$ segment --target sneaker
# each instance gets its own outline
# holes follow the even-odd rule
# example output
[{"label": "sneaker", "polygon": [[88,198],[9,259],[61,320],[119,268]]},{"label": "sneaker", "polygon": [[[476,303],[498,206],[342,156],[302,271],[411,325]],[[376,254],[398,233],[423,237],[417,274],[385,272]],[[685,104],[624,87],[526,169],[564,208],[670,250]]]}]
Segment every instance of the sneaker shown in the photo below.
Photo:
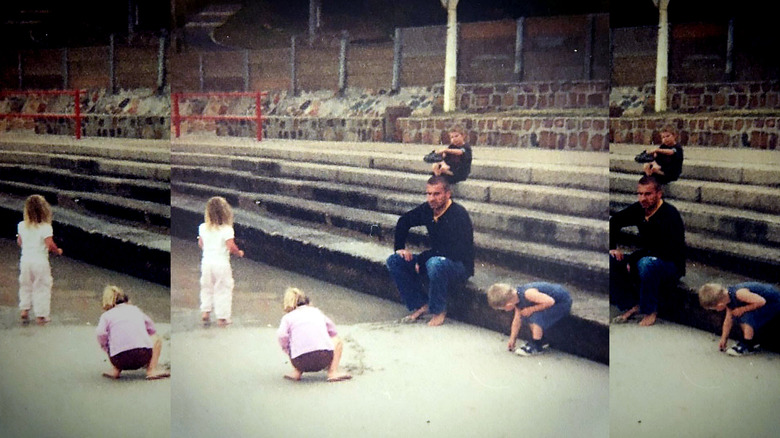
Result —
[{"label": "sneaker", "polygon": [[444,158],[441,154],[437,154],[435,150],[434,150],[424,156],[423,160],[428,163],[435,163],[440,162],[444,160]]},{"label": "sneaker", "polygon": [[652,162],[656,159],[655,158],[653,154],[647,153],[647,151],[643,151],[634,157],[635,161],[639,163],[647,163]]},{"label": "sneaker", "polygon": [[515,351],[516,354],[522,356],[532,356],[542,354],[549,346],[549,344],[544,344],[541,348],[537,348],[534,343],[528,342],[520,348]]},{"label": "sneaker", "polygon": [[752,347],[742,342],[739,342],[735,345],[727,350],[727,354],[731,356],[742,356],[752,354],[757,352],[759,345],[757,344]]}]

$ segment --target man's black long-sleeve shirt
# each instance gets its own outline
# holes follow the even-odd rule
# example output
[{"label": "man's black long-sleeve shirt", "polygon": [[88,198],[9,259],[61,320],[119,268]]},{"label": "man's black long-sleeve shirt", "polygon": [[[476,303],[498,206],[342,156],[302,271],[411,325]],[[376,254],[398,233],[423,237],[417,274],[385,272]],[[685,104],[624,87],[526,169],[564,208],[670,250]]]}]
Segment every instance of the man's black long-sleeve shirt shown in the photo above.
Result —
[{"label": "man's black long-sleeve shirt", "polygon": [[636,202],[613,215],[610,219],[610,249],[616,249],[618,236],[622,228],[636,225],[639,231],[639,246],[638,255],[645,256],[653,256],[664,260],[673,262],[681,275],[685,275],[686,246],[684,225],[678,209],[664,201],[657,211],[646,222],[645,212],[640,203]]},{"label": "man's black long-sleeve shirt", "polygon": [[[427,229],[430,240],[431,249],[420,255],[425,260],[434,256],[442,256],[453,260],[462,262],[469,276],[474,274],[474,258],[473,227],[468,213],[465,208],[458,204],[453,202],[443,215],[439,217],[437,221],[433,221],[433,211],[429,205],[424,203],[402,215],[398,220],[395,231],[395,250],[404,249],[410,228],[424,225]],[[425,265],[422,259],[420,265]]]}]

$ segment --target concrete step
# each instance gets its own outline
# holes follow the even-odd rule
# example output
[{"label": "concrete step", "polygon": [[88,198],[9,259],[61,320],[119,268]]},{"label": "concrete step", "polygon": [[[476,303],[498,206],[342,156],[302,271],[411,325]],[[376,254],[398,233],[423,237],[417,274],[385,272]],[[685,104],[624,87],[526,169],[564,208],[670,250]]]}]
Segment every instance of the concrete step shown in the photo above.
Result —
[{"label": "concrete step", "polygon": [[44,136],[4,133],[0,140],[0,151],[23,152],[34,152],[52,154],[67,154],[137,162],[170,163],[170,141],[166,140],[124,139],[117,138],[111,139],[86,137],[79,140],[66,136],[48,135]]},{"label": "concrete step", "polygon": [[143,201],[86,191],[73,191],[16,182],[0,181],[0,193],[21,197],[26,197],[36,193],[45,197],[50,204],[91,215],[101,217],[113,222],[123,223],[130,226],[136,226],[158,228],[166,233],[170,226],[170,205]]},{"label": "concrete step", "polygon": [[[760,213],[732,208],[702,204],[680,200],[669,201],[676,207],[681,214],[687,230],[712,235],[731,240],[748,242],[773,247],[780,247],[780,216]],[[636,196],[624,194],[613,194],[610,199],[610,210],[614,212],[624,208],[636,201]]]},{"label": "concrete step", "polygon": [[[555,242],[552,236],[534,241],[501,233],[475,231],[475,243],[478,259],[523,272],[551,276],[564,281],[585,285],[604,285],[598,290],[607,291],[608,268],[606,240],[600,241],[603,247],[598,250],[570,248],[548,243]],[[374,211],[306,199],[296,196],[246,192],[223,188],[216,188],[210,185],[174,182],[173,197],[181,193],[206,199],[211,196],[218,195],[225,197],[230,203],[248,211],[271,213],[280,216],[356,231],[392,244],[395,226],[399,215],[409,208],[393,213]],[[413,230],[411,238],[418,243],[425,241],[424,230]],[[464,203],[475,224],[481,216],[473,211],[471,205]],[[410,208],[419,204],[418,200],[411,204]],[[539,234],[531,232],[537,239]]]},{"label": "concrete step", "polygon": [[[249,193],[263,193],[294,196],[298,198],[399,215],[418,205],[424,200],[420,194],[400,193],[385,189],[349,184],[256,176],[246,173],[174,166],[176,180],[174,184],[183,183],[201,184],[223,188],[230,188]],[[587,249],[606,250],[605,242],[608,236],[608,225],[606,221],[553,214],[532,210],[460,199],[459,189],[453,197],[469,209],[475,229],[542,242],[554,241],[559,245]]]},{"label": "concrete step", "polygon": [[[780,214],[780,188],[775,187],[691,180],[682,179],[667,185],[664,192],[666,198],[704,204],[721,206],[738,209],[749,210],[761,213]],[[610,176],[610,193],[625,194],[635,193],[639,175],[632,175],[612,172]]]},{"label": "concrete step", "polygon": [[0,164],[0,179],[5,181],[20,182],[45,187],[56,188],[62,190],[97,192],[118,197],[122,197],[164,204],[169,203],[170,191],[170,184],[166,182],[89,175],[53,168],[46,166],[30,165]]},{"label": "concrete step", "polygon": [[[297,162],[272,162],[262,159],[234,159],[227,157],[218,157],[200,162],[196,159],[187,159],[175,152],[172,156],[174,172],[186,169],[197,169],[203,173],[227,173],[231,170],[247,172],[261,176],[274,177],[284,177],[305,180],[329,181],[359,186],[382,188],[412,193],[421,193],[429,175],[364,168],[337,166]],[[553,213],[601,219],[607,219],[608,197],[607,192],[597,192],[571,188],[563,190],[559,187],[471,179],[455,185],[454,192],[459,199],[477,201],[543,211]],[[179,161],[185,161],[190,164],[184,165]],[[240,173],[235,173],[234,177],[239,177]]]},{"label": "concrete step", "polygon": [[[777,176],[780,172],[780,166],[737,162],[715,162],[700,160],[693,160],[685,158],[681,177],[681,180],[692,180],[773,187],[780,187],[780,181]],[[636,175],[637,181],[642,171],[642,164],[636,162],[633,155],[629,156],[623,155],[612,155],[610,161],[610,171],[632,175]]]},{"label": "concrete step", "polygon": [[[265,159],[269,162],[288,161],[324,164],[371,169],[393,170],[408,173],[430,174],[430,165],[422,161],[422,156],[430,150],[430,146],[387,144],[382,148],[361,143],[293,142],[277,142],[256,143],[249,145],[179,144],[173,143],[173,163],[194,165],[211,160],[212,165],[231,167],[230,161],[248,158]],[[603,192],[608,188],[607,156],[602,153],[572,153],[566,156],[558,151],[548,151],[491,148],[475,151],[470,179],[499,181],[552,186],[578,188]]]},{"label": "concrete step", "polygon": [[[247,256],[255,260],[314,276],[320,279],[384,298],[399,301],[398,294],[387,272],[384,261],[392,252],[392,243],[329,231],[310,226],[300,226],[241,208],[235,208],[235,228],[238,241]],[[574,301],[571,317],[560,322],[556,331],[550,331],[550,340],[558,349],[608,364],[608,300],[604,295],[570,286]],[[486,264],[478,264],[475,275],[463,290],[454,292],[448,308],[448,316],[461,321],[504,332],[508,329],[511,316],[510,312],[499,312],[489,308],[483,292],[495,281],[511,281],[521,275]],[[172,198],[173,235],[190,239],[203,219],[203,206],[207,197],[194,197],[180,194]]]},{"label": "concrete step", "polygon": [[170,162],[161,163],[139,162],[69,154],[16,151],[0,150],[0,163],[23,165],[29,165],[48,166],[54,168],[68,170],[78,173],[126,178],[152,180],[170,182]]},{"label": "concrete step", "polygon": [[[65,256],[168,286],[170,282],[170,236],[166,234],[110,222],[74,211],[52,206],[54,218],[53,224],[55,241],[64,251]],[[22,220],[24,200],[0,194],[0,233],[7,238],[13,238],[18,222]]]}]

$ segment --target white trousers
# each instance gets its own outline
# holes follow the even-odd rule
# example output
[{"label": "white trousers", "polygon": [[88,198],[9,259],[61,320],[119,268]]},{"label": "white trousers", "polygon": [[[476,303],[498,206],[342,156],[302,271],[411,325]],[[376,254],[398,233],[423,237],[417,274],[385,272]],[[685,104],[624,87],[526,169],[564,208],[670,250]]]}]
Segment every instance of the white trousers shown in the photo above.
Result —
[{"label": "white trousers", "polygon": [[202,264],[200,281],[201,289],[200,295],[201,305],[201,312],[214,312],[217,319],[230,319],[232,308],[232,293],[234,285],[231,266],[228,264]]},{"label": "white trousers", "polygon": [[28,310],[32,308],[35,316],[38,317],[48,318],[50,314],[50,309],[51,293],[53,282],[50,265],[47,259],[40,261],[26,261],[20,262],[19,291],[19,308],[23,310]]}]

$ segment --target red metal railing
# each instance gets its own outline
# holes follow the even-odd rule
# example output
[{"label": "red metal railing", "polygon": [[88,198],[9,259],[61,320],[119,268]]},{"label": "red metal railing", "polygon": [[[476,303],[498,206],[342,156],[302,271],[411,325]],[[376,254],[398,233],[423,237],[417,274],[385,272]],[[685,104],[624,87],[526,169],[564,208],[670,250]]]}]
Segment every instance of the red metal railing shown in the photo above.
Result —
[{"label": "red metal railing", "polygon": [[41,118],[65,118],[74,119],[75,131],[75,138],[80,140],[82,132],[81,121],[82,123],[80,97],[84,90],[19,90],[15,91],[4,91],[0,92],[0,97],[15,95],[72,95],[74,98],[74,114],[64,113],[0,113],[0,118],[30,118],[34,119]]},{"label": "red metal railing", "polygon": [[[262,111],[261,98],[268,94],[264,92],[203,92],[199,93],[172,93],[172,115],[174,128],[176,138],[180,137],[180,126],[182,120],[252,120],[256,121],[256,135],[257,141],[262,141]],[[184,115],[180,114],[179,105],[180,100],[195,97],[253,97],[255,100],[255,116],[225,115]]]}]

